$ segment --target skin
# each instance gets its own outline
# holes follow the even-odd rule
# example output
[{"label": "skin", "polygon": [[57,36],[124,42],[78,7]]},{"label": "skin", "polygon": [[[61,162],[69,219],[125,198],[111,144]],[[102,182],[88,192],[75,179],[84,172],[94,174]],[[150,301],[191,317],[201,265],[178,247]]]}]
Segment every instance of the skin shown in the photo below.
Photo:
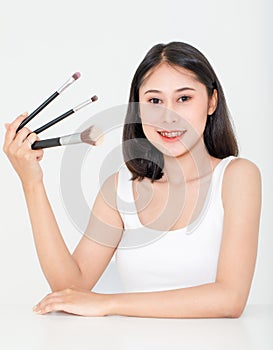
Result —
[{"label": "skin", "polygon": [[[205,86],[199,82],[193,73],[181,67],[171,66],[166,63],[162,63],[145,79],[139,90],[140,114],[142,121],[143,130],[149,141],[155,145],[164,155],[164,161],[180,162],[186,172],[185,175],[186,180],[192,178],[192,172],[194,168],[192,164],[185,164],[190,160],[185,156],[196,147],[198,143],[203,143],[203,132],[205,128],[207,117],[215,111],[217,104],[217,91],[214,90],[213,96],[209,98]],[[159,130],[181,130],[187,128],[187,132],[181,141],[172,143],[165,143],[157,132]],[[208,156],[204,147],[201,154]],[[169,171],[165,165],[164,171]]]},{"label": "skin", "polygon": [[[184,227],[192,222],[199,214],[205,200],[213,169],[218,164],[220,160],[209,155],[204,144],[203,134],[208,116],[214,112],[217,106],[217,90],[209,99],[206,87],[198,81],[192,72],[180,67],[173,67],[166,63],[162,63],[151,73],[147,76],[139,90],[140,112],[144,134],[150,142],[163,153],[164,161],[164,178],[152,185],[148,179],[134,183],[134,193],[140,221],[146,226],[156,229],[172,230]],[[171,143],[165,140],[159,135],[158,130],[177,131],[187,129],[183,138]],[[177,193],[182,194],[178,198]]]},{"label": "skin", "polygon": [[[26,115],[22,115],[10,124],[6,124],[7,130],[3,149],[21,180],[31,221],[34,239],[41,266],[52,291],[35,306],[34,311],[42,315],[55,310],[85,316],[101,316],[117,314],[127,316],[187,318],[214,317],[240,317],[246,304],[254,272],[256,259],[261,205],[261,174],[256,165],[247,159],[239,158],[233,159],[225,170],[222,187],[222,199],[224,211],[223,231],[216,280],[215,282],[193,287],[160,292],[108,294],[101,294],[90,292],[102,274],[114,254],[123,230],[123,224],[115,203],[116,174],[109,178],[103,185],[96,198],[85,234],[72,254],[68,250],[64,242],[47,197],[43,182],[42,170],[39,163],[43,155],[43,150],[33,151],[30,144],[38,138],[25,127],[16,135],[15,130]],[[190,221],[195,203],[188,198],[198,198],[195,192],[202,182],[220,161],[208,155],[203,148],[203,133],[207,116],[216,108],[217,98],[216,92],[210,100],[204,86],[196,80],[192,73],[163,64],[152,71],[140,88],[140,102],[150,105],[152,97],[162,100],[162,106],[175,114],[175,122],[171,113],[164,115],[157,123],[165,124],[165,128],[177,127],[186,122],[192,124],[192,133],[188,132],[190,152],[179,142],[166,145],[159,137],[152,120],[147,120],[151,114],[142,115],[145,135],[164,153],[165,166],[163,179],[151,185],[150,181],[134,182],[134,192],[137,205],[142,206],[140,216],[142,223],[158,227],[160,219],[171,207],[167,205],[167,210],[157,206],[158,200],[151,199],[166,195],[169,190],[170,197],[175,190],[184,188],[185,194],[184,202],[185,208],[178,218],[173,218],[167,223],[170,229],[182,227]],[[150,189],[151,196],[146,197],[146,202],[140,200],[146,188]],[[176,90],[189,85],[193,90],[177,94]],[[95,238],[100,237],[103,232],[107,232],[107,239],[98,242]],[[180,96],[192,95],[192,99],[181,102]],[[162,91],[158,94],[145,92],[152,89]],[[193,157],[197,157],[198,170],[193,161]],[[181,179],[177,172],[183,175]]]}]

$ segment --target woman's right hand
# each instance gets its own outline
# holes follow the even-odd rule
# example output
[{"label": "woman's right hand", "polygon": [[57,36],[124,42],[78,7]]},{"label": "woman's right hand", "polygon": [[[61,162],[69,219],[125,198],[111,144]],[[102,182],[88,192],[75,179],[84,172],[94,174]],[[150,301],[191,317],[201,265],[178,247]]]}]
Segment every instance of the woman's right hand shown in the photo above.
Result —
[{"label": "woman's right hand", "polygon": [[31,145],[37,140],[39,140],[37,134],[31,132],[28,128],[24,127],[17,134],[16,131],[20,124],[28,115],[26,112],[18,117],[10,124],[5,124],[6,129],[5,142],[4,140],[3,150],[9,159],[12,165],[19,176],[21,181],[23,185],[33,185],[42,181],[43,177],[42,170],[39,163],[43,156],[43,150],[32,150]]}]

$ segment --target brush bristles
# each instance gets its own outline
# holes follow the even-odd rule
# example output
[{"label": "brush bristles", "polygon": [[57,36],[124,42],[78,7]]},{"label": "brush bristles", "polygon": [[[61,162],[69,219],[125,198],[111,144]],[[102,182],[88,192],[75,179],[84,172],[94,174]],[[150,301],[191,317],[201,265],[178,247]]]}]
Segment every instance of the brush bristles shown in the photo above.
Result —
[{"label": "brush bristles", "polygon": [[103,131],[99,128],[95,126],[92,126],[82,132],[81,134],[81,138],[82,142],[92,145],[96,146],[101,144],[102,143],[104,138]]},{"label": "brush bristles", "polygon": [[98,97],[95,95],[91,98],[92,102],[94,102],[98,100]]},{"label": "brush bristles", "polygon": [[76,80],[80,78],[81,74],[78,72],[77,72],[73,74],[72,77],[75,81]]}]

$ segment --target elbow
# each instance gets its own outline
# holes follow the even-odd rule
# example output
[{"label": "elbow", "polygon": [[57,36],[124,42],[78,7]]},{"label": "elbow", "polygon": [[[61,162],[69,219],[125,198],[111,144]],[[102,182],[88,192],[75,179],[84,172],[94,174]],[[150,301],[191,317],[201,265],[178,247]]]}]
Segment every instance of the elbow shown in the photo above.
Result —
[{"label": "elbow", "polygon": [[239,305],[238,307],[237,305],[233,307],[230,311],[226,317],[229,318],[238,318],[236,319],[240,318],[244,310],[244,308],[243,308]]},{"label": "elbow", "polygon": [[51,292],[57,292],[62,291],[67,289],[71,289],[71,290],[79,288],[80,289],[85,289],[79,282],[71,281],[57,281],[54,283],[49,283],[49,286],[51,290]]},{"label": "elbow", "polygon": [[225,317],[228,318],[240,318],[243,313],[244,309],[245,309],[246,301],[244,300],[238,295],[237,294],[232,296],[232,293],[228,293],[228,297],[227,306]]},{"label": "elbow", "polygon": [[241,305],[236,305],[234,309],[233,310],[232,315],[231,313],[231,318],[237,318],[237,319],[241,317],[244,311],[245,307],[245,305],[239,304]]},{"label": "elbow", "polygon": [[50,289],[52,293],[54,292],[58,292],[63,290],[67,288],[68,288],[68,286],[64,284],[56,283],[52,284],[54,283],[49,283]]},{"label": "elbow", "polygon": [[55,285],[50,285],[50,289],[52,293],[57,292],[63,291],[66,290],[72,290],[77,288],[77,286],[68,284],[57,284]]},{"label": "elbow", "polygon": [[77,274],[71,274],[67,275],[59,273],[53,274],[55,275],[46,276],[47,281],[51,290],[51,292],[56,292],[61,291],[67,289],[74,289],[76,288],[85,289],[81,272],[77,270]]}]

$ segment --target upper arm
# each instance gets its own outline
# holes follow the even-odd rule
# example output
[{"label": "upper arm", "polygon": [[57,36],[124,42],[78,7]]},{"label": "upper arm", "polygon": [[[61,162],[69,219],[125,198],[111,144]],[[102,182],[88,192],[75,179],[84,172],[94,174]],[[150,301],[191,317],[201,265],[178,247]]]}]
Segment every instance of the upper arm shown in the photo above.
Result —
[{"label": "upper arm", "polygon": [[223,180],[222,195],[224,214],[223,233],[220,251],[216,281],[221,283],[231,291],[230,297],[234,296],[234,304],[239,315],[245,307],[251,285],[255,267],[257,252],[260,217],[261,205],[261,175],[257,166],[249,160],[241,158],[237,158],[230,162],[225,171]]},{"label": "upper arm", "polygon": [[73,254],[73,258],[77,263],[81,272],[82,278],[82,287],[88,289],[92,289],[104,271],[111,259],[115,251],[121,237],[123,229],[123,223],[116,206],[116,175],[113,175],[106,180],[98,194],[91,212],[88,224],[84,235],[80,241]]}]

